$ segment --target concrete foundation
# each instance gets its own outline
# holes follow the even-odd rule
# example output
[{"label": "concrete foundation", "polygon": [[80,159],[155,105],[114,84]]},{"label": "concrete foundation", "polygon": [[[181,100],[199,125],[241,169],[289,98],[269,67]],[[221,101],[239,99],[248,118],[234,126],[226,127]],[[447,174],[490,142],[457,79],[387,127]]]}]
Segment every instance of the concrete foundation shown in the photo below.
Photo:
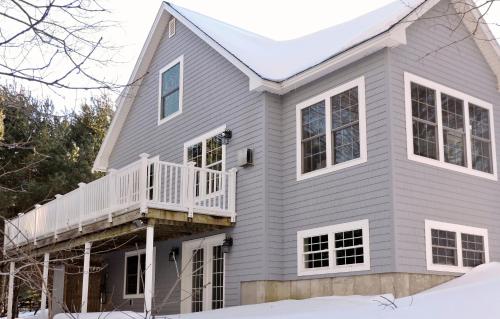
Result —
[{"label": "concrete foundation", "polygon": [[376,274],[360,275],[345,277],[324,278],[318,279],[307,279],[283,281],[253,281],[241,283],[241,305],[276,301],[288,299],[302,299],[314,297],[338,295],[336,296],[351,295],[367,295],[392,294],[398,298],[414,294],[441,284],[455,278],[455,276],[445,275],[401,273],[387,273],[383,274]]}]

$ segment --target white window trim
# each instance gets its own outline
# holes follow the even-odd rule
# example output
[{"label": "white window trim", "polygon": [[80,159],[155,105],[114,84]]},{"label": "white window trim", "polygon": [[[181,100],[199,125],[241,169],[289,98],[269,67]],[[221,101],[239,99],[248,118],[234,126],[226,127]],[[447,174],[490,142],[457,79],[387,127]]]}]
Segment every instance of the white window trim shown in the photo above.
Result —
[{"label": "white window trim", "polygon": [[[182,113],[183,107],[183,82],[184,60],[184,56],[182,55],[177,58],[161,69],[158,74],[158,126],[176,117]],[[180,63],[179,78],[179,110],[176,112],[162,119],[161,116],[162,102],[161,104],[162,96],[162,74],[169,69],[178,63]]]},{"label": "white window trim", "polygon": [[[347,83],[343,84],[321,94],[300,103],[296,105],[296,177],[298,181],[317,176],[336,171],[367,162],[366,115],[365,86],[364,75]],[[333,165],[332,154],[332,149],[333,145],[331,133],[331,97],[358,86],[358,100],[360,147],[360,157],[338,164]],[[326,147],[327,151],[326,158],[326,167],[321,169],[306,173],[302,173],[302,144],[301,133],[302,131],[301,110],[322,101],[325,101],[325,114],[326,124],[325,128],[326,136]]]},{"label": "white window trim", "polygon": [[[202,167],[205,168],[206,166],[206,140],[219,134],[223,132],[226,128],[226,124],[223,125],[204,134],[188,141],[184,143],[184,149],[183,160],[184,164],[187,164],[188,156],[188,147],[201,142],[202,144]],[[222,143],[222,171],[225,172],[226,170],[226,145]]]},{"label": "white window trim", "polygon": [[[144,298],[144,293],[134,294],[128,294],[126,293],[127,285],[126,287],[127,269],[127,258],[131,256],[138,256],[146,253],[146,249],[139,249],[141,250],[136,250],[130,251],[125,253],[124,258],[124,267],[123,294],[123,299],[135,299]],[[154,247],[153,254],[153,294],[154,296],[155,276],[156,251],[156,247]],[[139,285],[140,276],[138,276],[138,283]],[[140,261],[140,256],[139,259]]]},{"label": "white window trim", "polygon": [[[497,173],[496,150],[493,108],[492,104],[481,100],[445,86],[407,72],[404,73],[405,96],[406,127],[407,137],[407,153],[408,159],[419,162],[467,174],[494,180],[498,180]],[[411,82],[425,86],[436,91],[436,107],[439,153],[439,159],[433,159],[414,154],[413,143],[412,109],[411,96]],[[467,167],[452,164],[444,161],[444,150],[442,124],[441,102],[440,93],[446,94],[464,101],[464,113]],[[468,106],[469,102],[488,110],[490,119],[490,126],[492,162],[493,173],[488,173],[472,169],[471,138],[471,130],[469,122],[469,115]]]},{"label": "white window trim", "polygon": [[176,20],[177,19],[173,18],[169,21],[168,26],[168,38],[170,38],[174,36],[176,32]]},{"label": "white window trim", "polygon": [[[489,254],[488,233],[487,229],[454,224],[441,222],[430,220],[425,220],[425,231],[426,253],[427,270],[436,271],[460,273],[467,273],[472,267],[463,267],[461,233],[483,236],[484,245],[485,263],[489,263]],[[457,266],[434,264],[432,257],[432,241],[431,230],[434,229],[453,232],[456,232],[457,254]]]},{"label": "white window trim", "polygon": [[[192,255],[192,251],[196,249],[203,248],[205,249],[204,262],[212,259],[206,257],[211,256],[208,248],[221,245],[226,237],[225,233],[216,235],[182,242],[182,256],[181,258],[184,269],[181,275],[181,313],[191,313],[191,307],[192,267],[191,261]],[[204,295],[203,312],[212,309],[211,300],[211,288],[207,295],[205,299]],[[226,304],[226,258],[224,258],[223,291],[223,308]],[[206,268],[205,266],[203,271],[204,281],[211,274],[212,266],[211,261]]]},{"label": "white window trim", "polygon": [[[361,271],[365,271],[370,270],[370,248],[369,219],[322,227],[304,230],[297,232],[297,270],[298,276],[315,275],[334,273]],[[358,264],[338,266],[335,263],[334,233],[352,230],[356,229],[362,229],[363,233],[363,242],[364,264]],[[329,267],[315,268],[308,269],[304,267],[303,258],[304,253],[303,240],[308,237],[320,235],[328,234],[329,260]]]}]

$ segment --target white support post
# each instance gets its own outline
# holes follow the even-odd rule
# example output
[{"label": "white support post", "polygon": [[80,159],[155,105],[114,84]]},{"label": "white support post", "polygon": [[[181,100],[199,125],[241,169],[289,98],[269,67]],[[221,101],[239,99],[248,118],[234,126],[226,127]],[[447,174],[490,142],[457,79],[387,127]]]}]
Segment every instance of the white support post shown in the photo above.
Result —
[{"label": "white support post", "polygon": [[236,178],[237,168],[233,168],[229,170],[229,179],[228,196],[229,200],[228,201],[229,209],[231,216],[231,222],[236,222]]},{"label": "white support post", "polygon": [[15,264],[14,262],[10,262],[9,280],[8,287],[8,292],[7,319],[13,319],[14,295],[14,291],[15,271]]},{"label": "white support post", "polygon": [[82,229],[82,225],[83,217],[85,213],[85,189],[86,183],[80,183],[78,184],[79,188],[79,223],[78,229],[80,232],[84,229]]},{"label": "white support post", "polygon": [[41,206],[40,204],[36,204],[35,207],[35,217],[34,234],[34,239],[33,241],[34,245],[37,245],[37,239],[38,231],[37,227],[38,221],[39,210]]},{"label": "white support post", "polygon": [[[195,196],[196,178],[195,169],[194,171],[195,164],[194,162],[190,162],[188,163],[187,164],[187,190],[186,195],[187,193],[186,203],[188,210],[188,218],[193,218],[194,214],[194,200]],[[200,177],[200,182],[199,186],[200,190],[200,195],[201,193],[202,185],[205,185],[201,181],[201,175]]]},{"label": "white support post", "polygon": [[149,154],[145,153],[143,153],[139,155],[141,159],[140,160],[139,183],[139,193],[140,213],[142,214],[146,214],[147,212],[147,182],[148,160]]},{"label": "white support post", "polygon": [[115,189],[116,183],[116,169],[110,169],[108,170],[109,174],[109,201],[108,222],[112,224],[112,215],[114,207],[116,204],[116,187]]},{"label": "white support post", "polygon": [[89,278],[90,264],[91,242],[87,242],[85,243],[84,254],[83,276],[82,289],[81,311],[81,313],[87,313],[88,299]]},{"label": "white support post", "polygon": [[46,300],[47,302],[48,285],[49,265],[50,256],[49,252],[44,254],[43,271],[42,283],[41,298],[41,305],[40,309],[42,312],[46,310],[47,309],[47,305]]},{"label": "white support post", "polygon": [[153,275],[154,265],[153,265],[154,227],[153,225],[148,225],[146,229],[146,237],[145,260],[145,264],[144,295],[144,312],[147,318],[151,318],[152,305],[153,293]]}]

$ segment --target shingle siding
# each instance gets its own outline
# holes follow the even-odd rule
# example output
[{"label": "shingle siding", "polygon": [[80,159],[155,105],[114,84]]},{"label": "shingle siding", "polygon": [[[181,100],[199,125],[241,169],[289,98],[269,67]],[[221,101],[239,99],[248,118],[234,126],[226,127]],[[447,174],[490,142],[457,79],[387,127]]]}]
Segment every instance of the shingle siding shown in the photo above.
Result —
[{"label": "shingle siding", "polygon": [[[407,160],[403,73],[406,71],[494,104],[496,142],[499,140],[500,117],[498,115],[500,96],[496,88],[496,78],[471,37],[463,25],[452,31],[446,28],[458,25],[458,17],[446,1],[442,1],[422,18],[407,29],[407,44],[390,50],[390,83],[392,134],[391,138],[394,176],[394,204],[396,232],[395,236],[397,263],[397,272],[426,272],[424,220],[428,219],[485,228],[489,230],[490,257],[496,261],[500,256],[500,216],[497,211],[500,206],[500,186],[498,182]],[[450,46],[454,41],[458,42]]]}]

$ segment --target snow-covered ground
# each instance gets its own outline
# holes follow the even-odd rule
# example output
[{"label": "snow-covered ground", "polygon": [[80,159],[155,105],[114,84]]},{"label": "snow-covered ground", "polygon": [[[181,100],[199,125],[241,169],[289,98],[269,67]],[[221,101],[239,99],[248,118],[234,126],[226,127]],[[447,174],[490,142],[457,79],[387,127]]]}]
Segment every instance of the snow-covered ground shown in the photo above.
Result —
[{"label": "snow-covered ground", "polygon": [[[275,319],[281,318],[294,319],[321,319],[325,318],[360,319],[376,319],[380,318],[397,319],[421,319],[434,318],[445,319],[449,318],[458,319],[500,319],[500,263],[490,263],[477,267],[461,277],[421,293],[409,297],[394,299],[392,295],[374,296],[342,296],[323,297],[300,300],[288,300],[270,303],[226,308],[218,310],[191,314],[162,316],[161,318],[168,319]],[[128,312],[76,314],[71,315],[63,314],[57,315],[55,319],[79,318],[84,319],[136,319],[143,318],[143,314]]]}]

